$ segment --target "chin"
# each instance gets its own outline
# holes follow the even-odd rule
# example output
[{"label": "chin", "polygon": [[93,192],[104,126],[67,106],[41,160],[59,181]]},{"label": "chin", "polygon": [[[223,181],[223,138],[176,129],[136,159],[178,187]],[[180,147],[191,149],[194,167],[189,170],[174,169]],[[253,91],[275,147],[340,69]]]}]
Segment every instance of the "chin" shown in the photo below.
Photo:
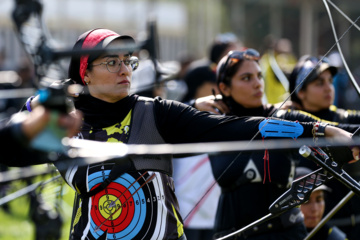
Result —
[{"label": "chin", "polygon": [[309,228],[313,228],[317,226],[317,224],[315,223],[310,223],[306,224],[306,227]]},{"label": "chin", "polygon": [[258,103],[253,105],[252,108],[257,108],[262,106],[263,105],[261,101],[259,102]]},{"label": "chin", "polygon": [[322,109],[327,109],[331,107],[332,103],[327,103],[323,105]]},{"label": "chin", "polygon": [[122,96],[126,95],[126,96],[130,94],[130,89],[128,88],[121,88],[123,89],[118,89],[116,92],[117,95],[121,95]]}]

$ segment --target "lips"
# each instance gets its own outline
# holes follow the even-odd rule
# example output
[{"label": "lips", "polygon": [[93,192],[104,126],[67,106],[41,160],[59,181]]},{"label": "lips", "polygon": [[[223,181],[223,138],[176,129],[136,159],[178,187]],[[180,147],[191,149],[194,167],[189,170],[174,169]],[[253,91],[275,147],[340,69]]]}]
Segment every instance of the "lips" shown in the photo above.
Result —
[{"label": "lips", "polygon": [[123,80],[118,83],[119,84],[130,84],[130,81],[126,80]]},{"label": "lips", "polygon": [[316,222],[320,221],[321,218],[317,217],[307,217],[307,221],[310,222]]},{"label": "lips", "polygon": [[262,97],[263,96],[263,92],[258,92],[253,95],[256,97]]}]

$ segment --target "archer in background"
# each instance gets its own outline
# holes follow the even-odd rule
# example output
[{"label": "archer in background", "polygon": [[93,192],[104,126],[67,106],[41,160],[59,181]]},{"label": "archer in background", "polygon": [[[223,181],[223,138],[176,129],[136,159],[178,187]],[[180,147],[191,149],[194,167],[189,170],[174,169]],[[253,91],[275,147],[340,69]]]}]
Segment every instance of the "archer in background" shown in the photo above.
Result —
[{"label": "archer in background", "polygon": [[[308,201],[300,205],[300,209],[304,216],[304,223],[308,232],[310,232],[319,224],[322,219],[325,210],[326,194],[332,192],[332,189],[323,184],[313,190],[310,196]],[[317,233],[313,235],[311,239],[322,240],[346,240],[346,234],[342,232],[339,228],[335,226],[331,226],[326,222]],[[304,167],[297,167],[296,172],[295,179],[297,179],[311,173],[313,171],[308,168]],[[314,179],[316,178],[314,175]]]},{"label": "archer in background", "polygon": [[[285,109],[300,110],[308,113],[308,115],[321,121],[336,125],[348,125],[360,123],[360,111],[342,109],[338,108],[333,105],[335,93],[335,89],[333,83],[333,79],[337,73],[337,69],[328,59],[324,58],[323,59],[306,55],[299,60],[292,72],[289,79],[290,83],[290,92],[294,92],[291,96],[291,101],[284,106]],[[347,237],[351,240],[360,239],[360,198],[355,196],[340,209],[338,213],[334,215],[332,219],[328,223],[337,226],[346,233]],[[325,213],[329,212],[349,191],[346,187],[336,180],[331,180],[327,185],[334,190],[328,196]],[[358,163],[343,167],[355,180],[360,181],[360,164]],[[301,161],[300,165],[308,167],[314,170],[318,167],[312,162],[301,157]],[[351,132],[354,131],[347,129]]]},{"label": "archer in background", "polygon": [[[298,163],[298,153],[282,153],[271,151],[267,154],[261,151],[259,152],[210,156],[213,172],[222,190],[221,196],[219,201],[215,225],[216,237],[225,236],[255,221],[269,213],[269,206],[283,193],[290,187],[295,175],[295,167]],[[270,117],[279,109],[273,105],[261,103],[264,91],[264,80],[259,63],[260,55],[255,49],[245,49],[241,51],[231,51],[220,62],[217,69],[217,82],[223,101],[230,111],[226,115],[245,116],[259,116]],[[293,208],[288,212],[244,232],[235,239],[303,239],[307,234],[299,208]],[[283,112],[275,115],[279,118],[311,122],[318,121],[298,111]],[[204,100],[211,104],[209,97],[196,100],[196,106],[202,111],[200,102]],[[353,132],[358,126],[346,127]],[[227,167],[231,166],[225,175],[221,174]]]}]

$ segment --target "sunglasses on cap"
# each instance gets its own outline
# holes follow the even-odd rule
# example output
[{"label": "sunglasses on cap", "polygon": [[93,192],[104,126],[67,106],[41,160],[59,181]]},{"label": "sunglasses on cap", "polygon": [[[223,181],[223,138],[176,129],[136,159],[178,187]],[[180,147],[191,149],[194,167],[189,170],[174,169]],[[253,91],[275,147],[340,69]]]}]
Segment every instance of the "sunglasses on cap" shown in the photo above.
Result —
[{"label": "sunglasses on cap", "polygon": [[295,93],[296,91],[296,94],[301,90],[305,82],[308,82],[316,79],[317,75],[316,71],[321,65],[321,64],[325,63],[330,65],[330,60],[325,57],[318,59],[320,58],[314,57],[308,57],[310,58],[306,59],[303,65],[299,70],[297,76],[295,84],[296,88]]},{"label": "sunglasses on cap", "polygon": [[222,66],[219,72],[219,81],[217,82],[224,82],[226,73],[229,68],[238,62],[242,60],[250,60],[257,61],[260,59],[260,55],[259,52],[254,49],[249,48],[244,51],[230,51],[227,56],[227,58],[225,62]]}]

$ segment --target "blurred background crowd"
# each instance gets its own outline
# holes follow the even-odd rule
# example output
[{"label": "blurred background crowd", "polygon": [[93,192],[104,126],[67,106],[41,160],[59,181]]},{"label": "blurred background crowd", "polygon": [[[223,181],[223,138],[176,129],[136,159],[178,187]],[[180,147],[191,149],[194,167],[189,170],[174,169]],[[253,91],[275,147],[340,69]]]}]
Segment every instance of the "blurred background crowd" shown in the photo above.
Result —
[{"label": "blurred background crowd", "polygon": [[[278,78],[274,83],[278,88],[268,85],[266,92],[268,102],[274,103],[284,98],[287,85],[271,72],[279,68],[285,75],[290,73],[298,58],[306,54],[317,56],[324,55],[331,59],[332,64],[342,68],[342,62],[334,46],[335,42],[329,19],[322,1],[300,0],[279,0],[275,1],[259,0],[205,0],[201,1],[179,0],[164,1],[160,0],[135,0],[131,1],[115,0],[47,0],[43,6],[43,18],[50,33],[53,37],[52,42],[53,46],[63,49],[69,49],[76,37],[87,29],[101,27],[113,29],[121,34],[133,35],[140,42],[146,38],[146,29],[149,19],[155,20],[158,40],[158,60],[168,74],[162,77],[164,91],[162,97],[180,100],[187,90],[182,82],[175,82],[171,80],[181,80],[190,62],[209,57],[210,46],[215,42],[227,42],[236,37],[242,46],[258,49],[263,57],[262,65],[265,73],[265,78]],[[10,85],[19,88],[31,88],[34,71],[14,31],[11,13],[15,4],[13,0],[1,0],[0,5],[0,52],[1,88],[6,88]],[[360,79],[360,33],[357,27],[352,27],[340,40],[342,51],[357,81]],[[357,102],[357,95],[347,78],[344,72],[340,70],[341,81],[336,82],[336,86],[342,91],[336,91],[338,95],[334,103],[339,107],[353,109],[359,109]],[[347,0],[348,1],[333,1],[348,17],[354,20],[358,17],[360,10],[360,2]],[[337,32],[340,37],[352,24],[333,8],[332,13]],[[132,87],[134,92],[143,91],[152,84],[150,78],[145,79],[141,76],[135,77]],[[11,113],[16,110],[11,108],[16,99],[8,100],[1,99],[0,111]],[[143,61],[139,68],[151,70],[151,65]],[[278,68],[270,64],[275,57]],[[16,80],[16,75],[3,71],[14,71],[20,78]],[[64,58],[65,73],[68,60]],[[4,103],[9,100],[13,103]]]}]

